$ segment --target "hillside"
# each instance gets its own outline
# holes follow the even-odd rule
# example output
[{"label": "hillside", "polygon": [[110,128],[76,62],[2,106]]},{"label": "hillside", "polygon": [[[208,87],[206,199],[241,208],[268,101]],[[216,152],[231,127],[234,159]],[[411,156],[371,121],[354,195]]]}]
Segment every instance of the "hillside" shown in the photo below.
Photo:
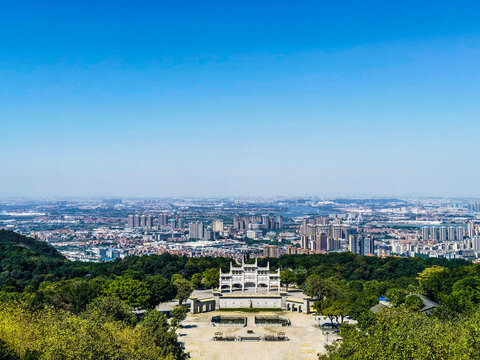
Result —
[{"label": "hillside", "polygon": [[24,255],[31,256],[43,256],[55,258],[63,258],[63,256],[53,247],[44,242],[38,241],[32,238],[27,237],[9,230],[0,230],[0,245],[2,248],[2,250],[13,251],[18,251],[27,250]]},{"label": "hillside", "polygon": [[57,250],[45,243],[16,233],[12,231],[0,230],[0,288],[4,291],[22,291],[28,285],[33,283],[38,284],[55,274],[59,267],[67,262],[67,261]]}]

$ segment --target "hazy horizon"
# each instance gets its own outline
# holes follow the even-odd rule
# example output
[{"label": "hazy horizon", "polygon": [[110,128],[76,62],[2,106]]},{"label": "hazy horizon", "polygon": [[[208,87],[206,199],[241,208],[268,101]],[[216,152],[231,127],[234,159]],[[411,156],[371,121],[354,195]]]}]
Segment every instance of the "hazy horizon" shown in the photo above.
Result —
[{"label": "hazy horizon", "polygon": [[480,71],[480,3],[474,1],[404,2],[392,5],[377,1],[265,2],[185,2],[179,3],[106,1],[98,4],[43,1],[5,2],[0,18],[0,197],[211,197],[328,196],[409,196],[416,195],[447,197],[479,197]]}]

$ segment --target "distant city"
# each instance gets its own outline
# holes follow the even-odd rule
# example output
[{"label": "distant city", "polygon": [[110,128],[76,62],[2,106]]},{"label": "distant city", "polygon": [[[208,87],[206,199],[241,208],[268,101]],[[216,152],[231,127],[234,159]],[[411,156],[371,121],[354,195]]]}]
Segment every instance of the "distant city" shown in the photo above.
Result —
[{"label": "distant city", "polygon": [[144,199],[44,200],[4,199],[0,201],[0,228],[12,230],[49,243],[71,260],[90,261],[107,261],[131,255],[144,255],[168,253],[193,257],[228,257],[239,261],[243,258],[266,257],[277,258],[284,254],[307,254],[349,251],[361,255],[378,256],[427,257],[477,260],[480,256],[480,199],[413,198],[369,199],[338,198],[332,199],[306,198],[230,199]]}]

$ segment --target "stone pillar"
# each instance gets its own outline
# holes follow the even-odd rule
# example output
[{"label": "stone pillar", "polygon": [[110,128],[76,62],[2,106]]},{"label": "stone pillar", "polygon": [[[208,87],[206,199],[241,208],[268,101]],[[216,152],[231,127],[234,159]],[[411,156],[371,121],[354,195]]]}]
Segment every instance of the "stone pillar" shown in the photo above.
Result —
[{"label": "stone pillar", "polygon": [[221,297],[220,293],[217,292],[216,294],[215,292],[213,293],[215,302],[214,307],[215,305],[215,310],[217,310],[221,307],[219,305],[220,303],[220,295]]},{"label": "stone pillar", "polygon": [[189,298],[190,308],[190,313],[196,314],[197,312],[197,298],[191,297],[193,298]]},{"label": "stone pillar", "polygon": [[244,293],[245,289],[245,270],[244,272],[242,267],[242,293]]},{"label": "stone pillar", "polygon": [[302,300],[304,300],[304,311],[302,311],[306,314],[310,314],[311,313],[310,309],[310,305],[311,299],[310,297],[306,297]]}]

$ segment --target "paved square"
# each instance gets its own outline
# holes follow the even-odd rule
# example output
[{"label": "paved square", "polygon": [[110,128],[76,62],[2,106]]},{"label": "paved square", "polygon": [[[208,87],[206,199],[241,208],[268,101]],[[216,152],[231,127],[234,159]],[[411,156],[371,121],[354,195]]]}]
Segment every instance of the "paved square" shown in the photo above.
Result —
[{"label": "paved square", "polygon": [[[275,360],[316,360],[318,352],[324,352],[325,339],[315,322],[313,315],[290,312],[270,312],[250,313],[217,311],[198,314],[189,314],[187,318],[183,323],[184,328],[178,329],[179,340],[185,344],[186,351],[190,353],[192,360]],[[289,339],[288,341],[216,341],[212,340],[214,333],[219,331],[223,332],[223,336],[232,335],[246,335],[248,330],[254,331],[252,335],[263,337],[267,334],[275,335],[279,331],[283,331]],[[255,326],[254,315],[279,314],[289,317],[291,321],[291,326],[279,327],[265,327]],[[234,327],[212,326],[210,322],[211,318],[217,315],[239,315],[248,317],[246,327]]]}]

